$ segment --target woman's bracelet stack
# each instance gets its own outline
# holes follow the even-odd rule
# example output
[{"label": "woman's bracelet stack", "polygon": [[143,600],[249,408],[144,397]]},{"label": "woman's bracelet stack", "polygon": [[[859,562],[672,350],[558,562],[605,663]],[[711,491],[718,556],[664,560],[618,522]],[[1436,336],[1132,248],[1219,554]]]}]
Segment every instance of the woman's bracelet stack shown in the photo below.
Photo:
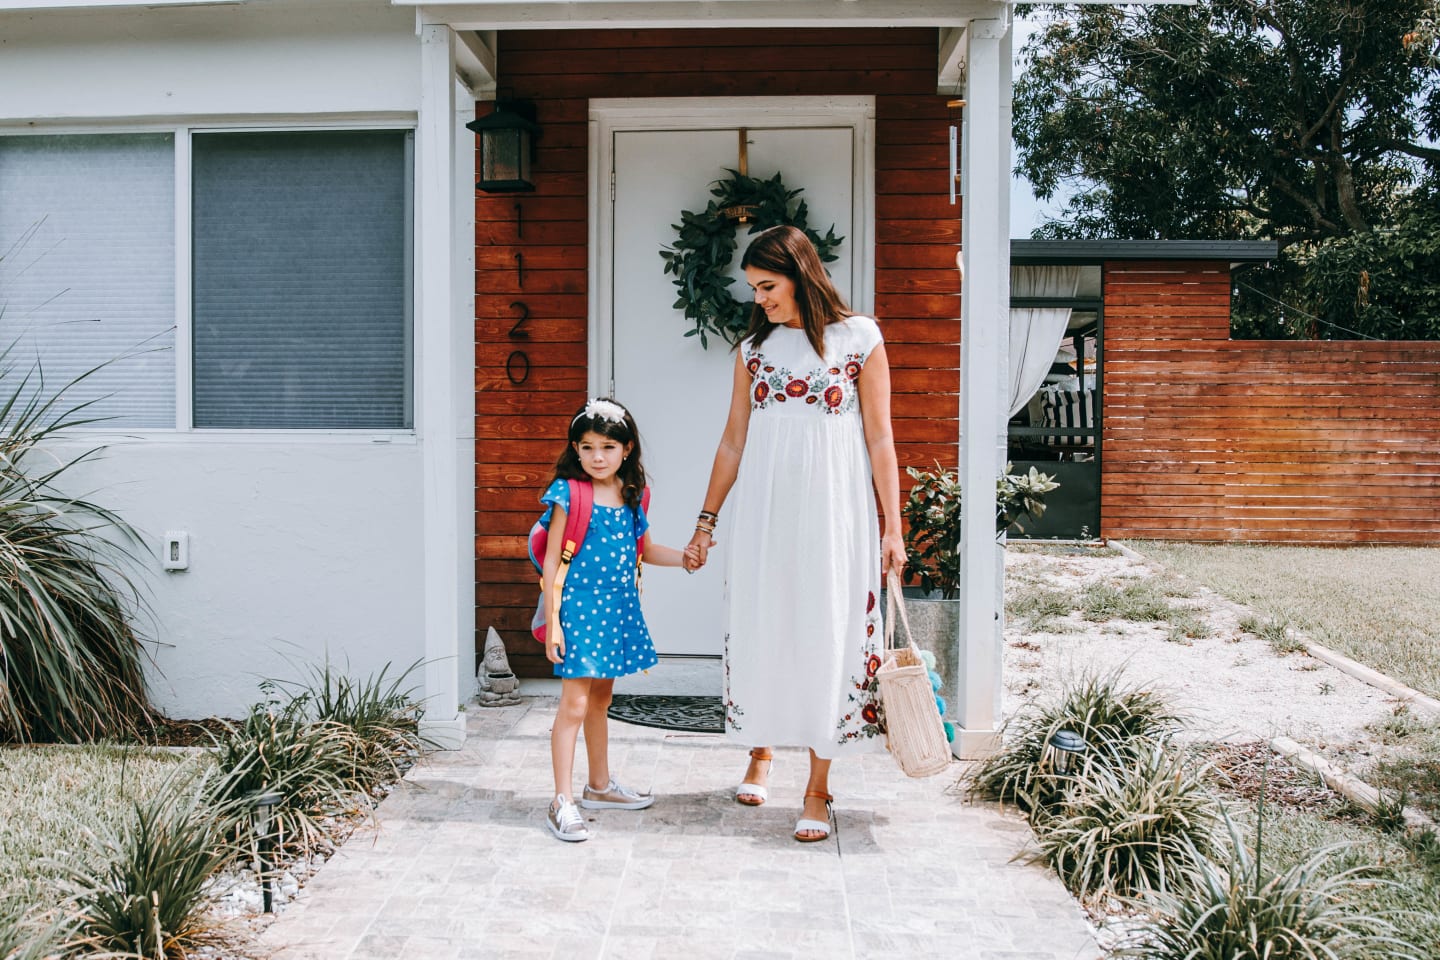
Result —
[{"label": "woman's bracelet stack", "polygon": [[702,510],[699,514],[697,521],[696,528],[697,532],[703,532],[709,535],[713,534],[718,522],[718,514],[714,512]]}]

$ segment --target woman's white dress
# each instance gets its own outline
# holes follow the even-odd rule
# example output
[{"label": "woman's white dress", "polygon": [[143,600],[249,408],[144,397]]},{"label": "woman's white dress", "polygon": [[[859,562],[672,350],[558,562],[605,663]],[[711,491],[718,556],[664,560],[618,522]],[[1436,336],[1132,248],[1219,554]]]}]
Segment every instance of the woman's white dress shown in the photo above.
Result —
[{"label": "woman's white dress", "polygon": [[826,759],[871,747],[883,740],[878,726],[875,677],[883,647],[879,593],[880,541],[872,478],[859,404],[858,376],[882,337],[874,319],[858,316],[825,327],[825,359],[818,356],[801,330],[778,325],[758,348],[746,339],[740,353],[751,375],[749,428],[737,478],[727,505],[728,546],[724,696],[728,737],[749,746],[807,746]]}]

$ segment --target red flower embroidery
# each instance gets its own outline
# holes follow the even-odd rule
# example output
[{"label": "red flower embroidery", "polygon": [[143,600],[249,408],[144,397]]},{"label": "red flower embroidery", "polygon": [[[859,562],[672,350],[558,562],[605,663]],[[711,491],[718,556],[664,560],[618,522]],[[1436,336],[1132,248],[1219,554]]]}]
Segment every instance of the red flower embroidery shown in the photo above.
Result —
[{"label": "red flower embroidery", "polygon": [[757,357],[752,357],[747,364],[747,371],[753,376],[759,369],[761,365],[761,360]]},{"label": "red flower embroidery", "polygon": [[868,723],[875,724],[878,720],[878,712],[876,708],[873,704],[866,704],[861,711],[862,718]]},{"label": "red flower embroidery", "polygon": [[765,372],[770,373],[774,372],[775,367],[767,365],[763,368]]},{"label": "red flower embroidery", "polygon": [[857,379],[861,371],[861,365],[857,362],[852,360],[845,363],[845,373],[848,378],[852,380]]},{"label": "red flower embroidery", "polygon": [[818,400],[817,396],[811,395],[806,398],[806,403],[811,404],[816,403]]},{"label": "red flower embroidery", "polygon": [[842,388],[837,385],[832,385],[827,387],[824,393],[824,398],[827,405],[833,409],[839,407],[843,399],[844,395]]},{"label": "red flower embroidery", "polygon": [[832,375],[837,375],[841,373],[841,370],[837,367],[832,367],[827,371]]},{"label": "red flower embroidery", "polygon": [[786,400],[786,396],[783,392],[775,393],[775,400],[778,402],[782,402]]},{"label": "red flower embroidery", "polygon": [[770,390],[768,383],[764,381],[760,381],[755,387],[754,396],[756,402],[764,402],[769,394]]},{"label": "red flower embroidery", "polygon": [[867,625],[867,637],[873,636],[875,629],[875,625],[872,623]]},{"label": "red flower embroidery", "polygon": [[881,660],[877,655],[871,654],[867,662],[867,677],[874,677],[881,664]]},{"label": "red flower embroidery", "polygon": [[873,610],[876,604],[876,598],[874,592],[869,592],[868,595],[866,611],[867,614]]},{"label": "red flower embroidery", "polygon": [[800,397],[805,395],[809,389],[808,385],[805,381],[798,379],[792,379],[787,384],[785,388],[786,393],[793,397]]}]

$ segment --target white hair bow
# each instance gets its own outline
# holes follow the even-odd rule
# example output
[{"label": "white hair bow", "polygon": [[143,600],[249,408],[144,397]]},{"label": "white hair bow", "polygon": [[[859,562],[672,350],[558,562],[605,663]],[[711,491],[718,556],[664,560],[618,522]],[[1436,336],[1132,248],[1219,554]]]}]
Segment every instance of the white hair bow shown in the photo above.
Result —
[{"label": "white hair bow", "polygon": [[584,409],[573,419],[572,424],[582,418],[597,419],[621,424],[625,423],[627,413],[625,409],[617,403],[603,398],[592,398],[587,403]]}]

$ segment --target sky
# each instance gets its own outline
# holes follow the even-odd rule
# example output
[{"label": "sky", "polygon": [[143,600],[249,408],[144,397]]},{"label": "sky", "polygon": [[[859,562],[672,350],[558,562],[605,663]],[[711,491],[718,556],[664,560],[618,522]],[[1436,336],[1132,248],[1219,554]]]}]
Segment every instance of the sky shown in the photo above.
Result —
[{"label": "sky", "polygon": [[[1056,218],[1064,205],[1064,196],[1058,196],[1050,201],[1042,203],[1033,196],[1030,183],[1018,174],[1012,174],[1011,195],[1010,238],[1028,238],[1034,228],[1047,220]],[[1017,17],[1014,23],[1013,49],[1015,54],[1015,74],[1017,79],[1021,70],[1019,54],[1024,44],[1035,31],[1035,25]],[[1012,164],[1013,168],[1014,147],[1012,142]]]}]

